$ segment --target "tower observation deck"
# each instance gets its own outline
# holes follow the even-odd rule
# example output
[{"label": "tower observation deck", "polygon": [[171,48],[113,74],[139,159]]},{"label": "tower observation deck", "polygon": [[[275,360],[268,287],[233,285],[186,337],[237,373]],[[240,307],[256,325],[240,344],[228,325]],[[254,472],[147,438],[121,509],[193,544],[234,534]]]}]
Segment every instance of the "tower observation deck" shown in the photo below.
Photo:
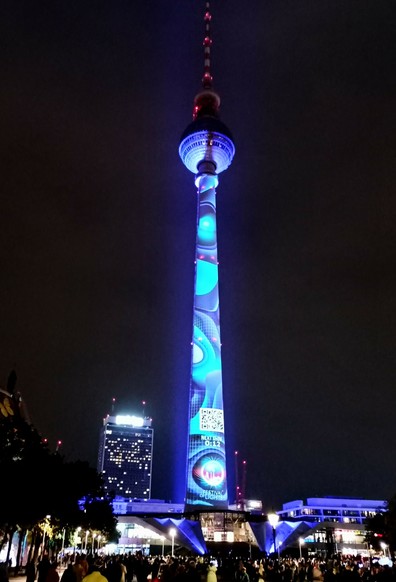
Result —
[{"label": "tower observation deck", "polygon": [[197,222],[191,367],[191,378],[189,400],[189,418],[185,506],[187,511],[194,509],[228,509],[228,502],[222,376],[219,306],[216,210],[216,188],[218,184],[218,174],[227,169],[232,161],[235,151],[232,135],[226,126],[219,118],[220,97],[212,88],[213,81],[211,73],[211,49],[212,41],[210,31],[211,17],[209,1],[205,3],[204,72],[201,90],[194,99],[193,120],[181,136],[179,154],[185,166],[195,174],[195,184],[197,188]]}]

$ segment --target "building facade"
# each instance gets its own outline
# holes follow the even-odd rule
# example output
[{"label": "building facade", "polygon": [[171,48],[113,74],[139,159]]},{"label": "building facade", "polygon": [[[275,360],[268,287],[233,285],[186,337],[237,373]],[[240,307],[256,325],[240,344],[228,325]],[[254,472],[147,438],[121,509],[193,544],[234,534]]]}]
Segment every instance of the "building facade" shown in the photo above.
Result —
[{"label": "building facade", "polygon": [[296,500],[283,504],[282,510],[277,512],[281,520],[301,520],[313,522],[324,522],[351,524],[363,524],[377,513],[386,510],[387,502],[383,500],[369,500],[361,498],[323,497],[319,498],[307,498],[306,501],[302,500]]},{"label": "building facade", "polygon": [[371,500],[360,498],[334,497],[310,498],[283,503],[282,510],[277,512],[279,521],[274,530],[267,524],[265,549],[268,553],[281,552],[293,548],[301,554],[328,556],[334,554],[370,556],[371,550],[366,539],[366,526],[367,520],[376,514],[387,510],[387,502],[383,500]]},{"label": "building facade", "polygon": [[153,452],[153,429],[151,425],[151,419],[132,416],[108,416],[104,419],[100,434],[98,461],[98,472],[102,474],[105,484],[105,491],[123,497],[149,499],[151,495],[152,462]]}]

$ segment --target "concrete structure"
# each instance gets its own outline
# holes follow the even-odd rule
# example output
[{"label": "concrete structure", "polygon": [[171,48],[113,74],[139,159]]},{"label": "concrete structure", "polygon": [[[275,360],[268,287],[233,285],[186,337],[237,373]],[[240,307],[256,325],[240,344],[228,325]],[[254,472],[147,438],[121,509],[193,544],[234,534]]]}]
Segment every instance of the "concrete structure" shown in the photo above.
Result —
[{"label": "concrete structure", "polygon": [[98,462],[97,470],[104,478],[106,492],[113,492],[117,495],[124,497],[146,499],[151,498],[151,487],[153,444],[153,430],[151,426],[151,419],[132,416],[107,416],[104,420],[100,435]]},{"label": "concrete structure", "polygon": [[192,347],[191,360],[191,378],[189,400],[189,423],[185,504],[187,510],[200,508],[213,509],[228,509],[228,501],[224,416],[223,405],[222,370],[219,307],[217,244],[216,211],[216,188],[218,184],[218,174],[228,168],[232,161],[235,150],[229,129],[219,120],[220,97],[213,89],[210,67],[210,51],[211,43],[209,2],[206,2],[205,22],[203,90],[194,98],[193,121],[182,135],[179,150],[180,157],[187,168],[194,173],[198,199],[196,245]]},{"label": "concrete structure", "polygon": [[285,503],[281,510],[277,512],[280,519],[274,532],[267,522],[265,526],[266,530],[265,551],[269,553],[294,548],[308,553],[317,554],[339,553],[354,555],[358,554],[369,555],[370,549],[365,541],[367,520],[374,515],[387,510],[387,502],[383,500],[368,500],[360,498],[323,497],[319,498],[307,498],[306,501],[298,500]]}]

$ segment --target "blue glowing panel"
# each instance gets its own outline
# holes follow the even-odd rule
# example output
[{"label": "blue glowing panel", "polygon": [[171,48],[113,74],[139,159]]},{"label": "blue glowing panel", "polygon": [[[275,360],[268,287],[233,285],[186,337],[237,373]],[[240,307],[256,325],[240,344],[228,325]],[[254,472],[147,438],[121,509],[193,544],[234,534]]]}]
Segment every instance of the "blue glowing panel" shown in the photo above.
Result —
[{"label": "blue glowing panel", "polygon": [[224,429],[219,311],[218,275],[216,219],[216,192],[217,176],[203,175],[198,180],[198,208],[194,302],[194,318],[192,348],[192,362],[190,398],[188,453],[187,466],[186,509],[200,506],[223,509],[228,507]]}]

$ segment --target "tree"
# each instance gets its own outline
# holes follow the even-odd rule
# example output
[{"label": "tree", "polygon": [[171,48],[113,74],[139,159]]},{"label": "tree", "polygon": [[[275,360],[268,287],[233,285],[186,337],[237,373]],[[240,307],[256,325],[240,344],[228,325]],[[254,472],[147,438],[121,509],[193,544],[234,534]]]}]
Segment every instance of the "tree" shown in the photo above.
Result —
[{"label": "tree", "polygon": [[[0,549],[8,541],[10,548],[14,531],[20,531],[20,535],[31,532],[31,543],[35,545],[36,553],[42,540],[56,540],[55,546],[62,542],[63,535],[66,531],[70,532],[83,525],[102,533],[108,540],[116,535],[116,519],[113,514],[111,500],[104,496],[102,477],[85,461],[67,462],[58,452],[52,453],[35,428],[24,420],[16,407],[12,408],[13,396],[8,393],[7,401],[4,405],[6,414],[0,415],[0,497],[2,504],[0,515]],[[48,519],[48,515],[51,535],[45,536],[42,524]]]},{"label": "tree", "polygon": [[395,552],[396,548],[396,495],[389,500],[388,505],[388,509],[384,512],[378,513],[368,520],[366,527],[367,532],[366,537],[367,542],[377,551],[381,549],[381,542],[385,543],[388,545],[391,552]]}]

